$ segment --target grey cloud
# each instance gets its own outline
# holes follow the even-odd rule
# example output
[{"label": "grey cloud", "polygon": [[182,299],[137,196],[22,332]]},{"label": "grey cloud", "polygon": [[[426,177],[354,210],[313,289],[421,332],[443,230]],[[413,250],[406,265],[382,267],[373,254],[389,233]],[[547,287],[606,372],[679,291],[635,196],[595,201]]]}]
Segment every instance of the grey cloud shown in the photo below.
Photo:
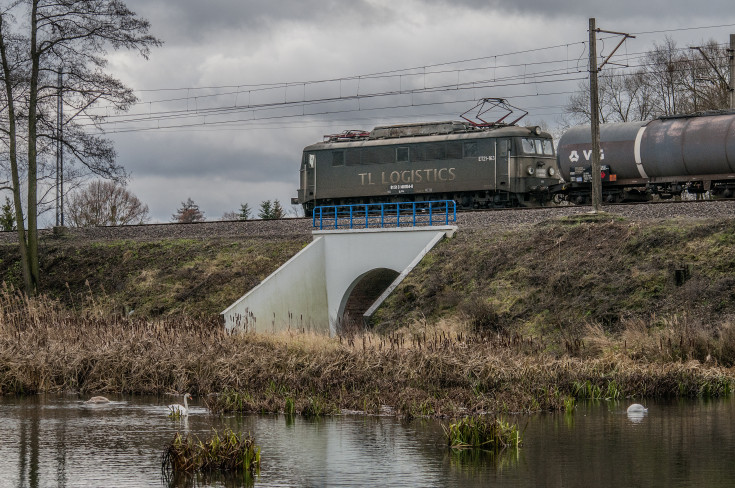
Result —
[{"label": "grey cloud", "polygon": [[598,21],[626,19],[635,19],[643,17],[652,17],[660,19],[681,17],[690,18],[699,16],[704,17],[717,18],[721,17],[721,13],[731,11],[732,5],[732,0],[708,0],[706,11],[696,8],[690,0],[624,0],[610,1],[570,0],[560,1],[538,0],[426,0],[427,3],[479,10],[493,10],[501,13],[505,12],[514,14],[547,15],[554,17],[572,16],[585,18],[599,15]]},{"label": "grey cloud", "polygon": [[229,179],[252,183],[289,179],[297,180],[300,152],[293,154],[278,154],[273,148],[278,149],[279,145],[267,143],[252,149],[237,149],[229,141],[225,143],[198,135],[193,136],[188,133],[180,133],[174,136],[162,138],[156,135],[148,137],[135,136],[135,142],[119,138],[116,144],[119,154],[118,160],[135,178],[162,177],[173,175],[180,177],[200,177],[204,179],[224,175]]},{"label": "grey cloud", "polygon": [[[374,7],[366,0],[352,0],[348,2],[336,0],[280,0],[276,1],[242,0],[127,0],[128,6],[139,15],[148,19],[152,25],[152,31],[166,42],[181,44],[194,44],[208,37],[220,35],[223,31],[246,30],[255,34],[269,31],[274,24],[292,21],[321,24],[326,28],[331,24],[338,22],[341,17],[346,15],[363,17],[369,23],[385,17],[387,13]],[[270,32],[269,38],[277,33]]]}]

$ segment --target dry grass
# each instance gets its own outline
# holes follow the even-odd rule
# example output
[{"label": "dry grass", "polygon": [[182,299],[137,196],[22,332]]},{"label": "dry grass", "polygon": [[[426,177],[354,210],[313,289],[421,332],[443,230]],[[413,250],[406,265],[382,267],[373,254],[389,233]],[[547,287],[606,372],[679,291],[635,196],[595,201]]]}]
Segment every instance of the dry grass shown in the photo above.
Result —
[{"label": "dry grass", "polygon": [[548,353],[555,348],[537,338],[513,334],[478,334],[465,332],[466,328],[445,323],[436,328],[419,323],[389,336],[365,335],[333,339],[303,334],[284,334],[276,337],[251,334],[228,335],[218,321],[175,316],[153,320],[104,314],[89,298],[83,312],[73,312],[48,299],[31,300],[6,288],[0,295],[0,394],[72,391],[153,394],[189,391],[198,396],[205,396],[212,410],[256,412],[292,412],[307,415],[331,414],[343,409],[377,413],[391,411],[404,416],[458,416],[470,413],[513,412],[562,409],[569,396],[584,396],[586,391],[615,392],[620,396],[705,395],[728,395],[733,381],[733,370],[676,357],[664,362],[664,356],[646,357],[656,339],[641,338],[623,348],[620,340],[600,336],[596,354],[575,355],[574,344],[569,344],[570,354]]}]

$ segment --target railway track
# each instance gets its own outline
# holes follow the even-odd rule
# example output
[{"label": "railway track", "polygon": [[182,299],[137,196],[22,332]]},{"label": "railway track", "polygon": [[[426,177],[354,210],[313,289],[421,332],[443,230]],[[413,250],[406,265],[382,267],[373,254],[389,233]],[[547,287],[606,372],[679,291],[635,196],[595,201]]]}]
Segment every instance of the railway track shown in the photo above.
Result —
[{"label": "railway track", "polygon": [[[289,239],[311,240],[312,218],[290,218],[281,220],[213,221],[186,224],[163,223],[116,227],[68,228],[64,235],[56,235],[49,229],[40,231],[42,241],[47,243],[80,240],[157,240],[171,238],[213,239],[217,238],[236,239],[248,238]],[[603,211],[633,220],[658,220],[678,218],[706,219],[715,218],[735,218],[735,199],[719,200],[666,201],[626,204],[603,204]],[[570,206],[502,209],[494,210],[481,209],[457,213],[457,225],[461,228],[476,228],[496,225],[506,227],[537,223],[561,217],[591,213],[591,206]],[[12,232],[0,232],[0,243],[9,244],[16,242],[17,234]]]}]

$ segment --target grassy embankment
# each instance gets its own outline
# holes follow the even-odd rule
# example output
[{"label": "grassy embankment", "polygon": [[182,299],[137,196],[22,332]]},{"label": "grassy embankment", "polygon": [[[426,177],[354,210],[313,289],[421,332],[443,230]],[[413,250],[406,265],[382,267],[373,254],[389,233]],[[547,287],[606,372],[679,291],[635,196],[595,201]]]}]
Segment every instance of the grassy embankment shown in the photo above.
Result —
[{"label": "grassy embankment", "polygon": [[[67,303],[46,299],[26,301],[7,289],[0,298],[0,393],[55,391],[154,393],[190,391],[205,396],[212,409],[272,412],[291,410],[305,414],[329,414],[345,409],[376,413],[390,409],[405,416],[436,415],[458,416],[471,412],[519,412],[569,407],[575,398],[611,398],[663,396],[715,396],[730,393],[735,375],[735,326],[733,319],[735,284],[735,221],[700,222],[672,221],[645,224],[614,219],[596,222],[558,221],[510,230],[497,229],[460,231],[455,239],[442,243],[396,291],[380,312],[374,332],[331,340],[307,335],[225,335],[212,311],[219,311],[249,286],[223,293],[218,272],[225,272],[251,286],[304,245],[295,241],[256,242],[246,262],[239,255],[223,266],[223,253],[238,246],[231,242],[178,241],[146,243],[125,242],[68,246],[43,256],[44,269],[61,283],[67,267],[76,284],[47,290]],[[180,298],[190,280],[203,283],[196,293]],[[676,284],[676,269],[686,269],[686,281]],[[124,305],[137,310],[130,316],[121,315]],[[87,290],[84,305],[75,291]],[[125,253],[138,253],[134,261]]]},{"label": "grassy embankment", "polygon": [[[111,312],[136,314],[145,317],[176,314],[200,317],[213,317],[261,281],[310,242],[303,238],[198,239],[194,238],[150,240],[108,240],[88,241],[66,238],[48,237],[41,242],[40,263],[42,277],[41,292],[51,298],[59,300],[69,308],[79,309],[81,305],[80,297],[93,296],[95,302]],[[19,289],[22,284],[18,252],[13,244],[0,245],[0,280]]]}]

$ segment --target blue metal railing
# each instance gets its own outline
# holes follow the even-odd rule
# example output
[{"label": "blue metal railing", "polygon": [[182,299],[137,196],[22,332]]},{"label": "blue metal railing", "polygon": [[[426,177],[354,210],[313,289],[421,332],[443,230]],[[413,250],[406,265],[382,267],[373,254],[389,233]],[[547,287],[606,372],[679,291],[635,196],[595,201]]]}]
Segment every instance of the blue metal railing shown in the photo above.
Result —
[{"label": "blue metal railing", "polygon": [[456,203],[451,200],[443,200],[439,201],[360,204],[328,206],[319,206],[314,208],[312,217],[313,221],[313,228],[321,230],[330,229],[353,229],[443,225],[448,225],[456,222]]}]

